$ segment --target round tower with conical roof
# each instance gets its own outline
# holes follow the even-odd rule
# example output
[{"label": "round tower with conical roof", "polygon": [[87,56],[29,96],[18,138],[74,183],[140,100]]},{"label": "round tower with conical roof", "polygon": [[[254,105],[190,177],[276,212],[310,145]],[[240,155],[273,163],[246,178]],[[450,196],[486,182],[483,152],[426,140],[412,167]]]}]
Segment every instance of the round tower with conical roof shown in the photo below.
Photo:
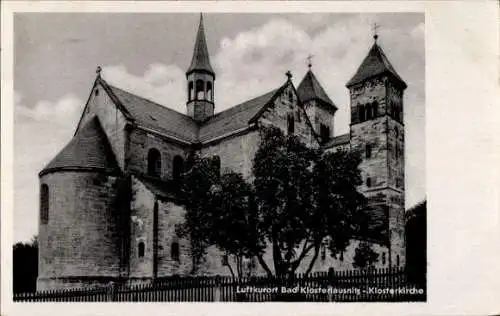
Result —
[{"label": "round tower with conical roof", "polygon": [[123,202],[124,181],[113,153],[98,118],[94,117],[78,130],[73,138],[39,174],[40,188],[39,247],[39,257],[37,290],[42,290],[69,287],[76,287],[99,284],[106,284],[119,279],[123,256],[122,251],[123,234],[126,230]]}]

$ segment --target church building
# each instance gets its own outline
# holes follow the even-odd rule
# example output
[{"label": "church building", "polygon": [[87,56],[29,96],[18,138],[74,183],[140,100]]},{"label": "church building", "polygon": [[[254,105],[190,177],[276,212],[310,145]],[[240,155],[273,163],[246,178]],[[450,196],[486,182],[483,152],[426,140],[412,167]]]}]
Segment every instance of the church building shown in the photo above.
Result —
[{"label": "church building", "polygon": [[[184,220],[185,210],[176,200],[174,192],[177,181],[184,171],[187,157],[194,152],[203,157],[218,156],[221,170],[232,170],[251,177],[252,161],[259,144],[259,128],[271,125],[298,136],[305,143],[331,152],[340,148],[361,150],[363,158],[360,166],[363,182],[358,188],[368,199],[367,209],[375,226],[382,227],[384,237],[367,235],[352,240],[345,252],[333,257],[323,247],[312,271],[344,270],[353,269],[354,250],[361,240],[370,242],[379,256],[376,267],[392,267],[405,265],[404,222],[404,148],[403,95],[406,85],[394,69],[374,36],[375,41],[353,77],[346,85],[350,95],[350,132],[342,135],[334,135],[334,119],[337,108],[310,67],[298,86],[294,86],[289,72],[282,85],[266,93],[217,113],[214,92],[216,88],[216,74],[210,62],[203,21],[201,16],[191,62],[186,71],[186,91],[186,110],[183,114],[110,84],[98,72],[72,139],[40,172],[39,259],[37,290],[86,286],[126,280],[150,280],[166,276],[189,274],[192,268],[189,239],[177,236],[175,227]],[[212,246],[197,273],[203,275],[229,275],[228,258]],[[245,262],[245,274],[260,275],[264,272],[255,259]],[[297,272],[304,272],[310,259],[306,258]],[[266,253],[264,257],[272,268],[272,253]]]}]

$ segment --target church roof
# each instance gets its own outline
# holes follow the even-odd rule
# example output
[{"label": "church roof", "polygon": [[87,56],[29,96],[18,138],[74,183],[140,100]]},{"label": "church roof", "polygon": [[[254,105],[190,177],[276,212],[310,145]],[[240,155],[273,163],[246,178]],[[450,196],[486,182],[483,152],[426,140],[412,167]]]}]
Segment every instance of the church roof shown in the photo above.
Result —
[{"label": "church roof", "polygon": [[336,110],[337,108],[325,91],[314,74],[311,70],[309,70],[299,85],[297,91],[299,97],[302,102],[306,102],[310,100],[319,100],[331,106]]},{"label": "church roof", "polygon": [[49,163],[40,173],[40,176],[47,173],[61,169],[72,170],[76,169],[81,170],[95,169],[104,170],[110,172],[119,172],[119,168],[112,150],[105,134],[97,117],[94,117],[82,127],[73,138]]},{"label": "church roof", "polygon": [[196,39],[192,58],[191,63],[186,73],[188,74],[194,71],[202,71],[207,72],[213,75],[215,75],[214,71],[210,63],[208,50],[205,35],[203,21],[203,17],[200,13],[200,19],[199,26]]},{"label": "church roof", "polygon": [[198,126],[190,117],[149,100],[108,84],[101,79],[102,83],[107,86],[129,114],[134,119],[136,123],[144,127],[152,129],[156,131],[182,140],[188,142],[195,142],[197,139]]},{"label": "church roof", "polygon": [[403,80],[397,73],[391,64],[380,46],[375,42],[371,48],[368,54],[363,61],[355,74],[349,81],[346,85],[346,87],[350,87],[356,84],[360,83],[377,75],[380,75],[386,73],[391,75],[400,83],[406,88],[406,84]]},{"label": "church roof", "polygon": [[350,135],[351,134],[347,133],[335,137],[331,139],[322,146],[325,148],[330,148],[339,145],[346,144],[350,142]]},{"label": "church roof", "polygon": [[283,90],[285,85],[279,88],[235,106],[217,114],[204,123],[200,128],[199,140],[202,142],[247,127],[251,120],[259,114],[269,102],[274,100],[275,96],[279,95],[279,91]]}]

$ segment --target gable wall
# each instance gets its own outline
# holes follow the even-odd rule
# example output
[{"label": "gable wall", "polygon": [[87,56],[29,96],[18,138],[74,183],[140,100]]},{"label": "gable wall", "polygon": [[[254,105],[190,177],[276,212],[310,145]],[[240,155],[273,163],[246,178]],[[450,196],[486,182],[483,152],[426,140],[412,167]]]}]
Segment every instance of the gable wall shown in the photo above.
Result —
[{"label": "gable wall", "polygon": [[[125,163],[124,159],[125,155],[125,145],[126,141],[125,130],[126,119],[108,95],[100,85],[96,85],[91,92],[90,98],[83,114],[81,121],[78,126],[77,131],[89,121],[93,116],[97,116],[109,141],[118,163],[119,166],[123,171]],[[96,97],[95,90],[99,91]]]}]

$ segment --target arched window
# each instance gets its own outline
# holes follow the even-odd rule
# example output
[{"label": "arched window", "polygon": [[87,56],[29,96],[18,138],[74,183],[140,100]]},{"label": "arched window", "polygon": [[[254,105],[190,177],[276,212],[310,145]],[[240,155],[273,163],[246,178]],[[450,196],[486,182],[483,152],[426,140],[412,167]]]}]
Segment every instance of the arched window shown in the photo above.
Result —
[{"label": "arched window", "polygon": [[372,150],[371,145],[367,144],[366,144],[365,148],[366,156],[367,159],[371,158],[372,152]]},{"label": "arched window", "polygon": [[204,82],[201,80],[197,80],[196,83],[196,100],[203,100],[204,98]]},{"label": "arched window", "polygon": [[184,167],[184,161],[182,157],[178,155],[176,155],[173,160],[173,165],[172,176],[174,180],[179,180],[181,176],[184,171],[183,169]]},{"label": "arched window", "polygon": [[371,187],[372,183],[372,181],[371,177],[367,177],[366,181],[366,185],[367,187]]},{"label": "arched window", "polygon": [[324,124],[320,124],[320,136],[323,141],[325,141],[329,140],[330,136],[330,130],[328,126]]},{"label": "arched window", "polygon": [[180,252],[179,247],[179,243],[177,242],[173,242],[171,245],[171,259],[177,261],[179,261],[179,254]]},{"label": "arched window", "polygon": [[161,155],[160,153],[157,149],[153,148],[149,150],[148,155],[148,159],[147,174],[151,176],[158,177],[162,176],[161,175]]},{"label": "arched window", "polygon": [[145,246],[144,242],[140,241],[142,242],[139,242],[138,247],[138,257],[142,258],[143,256],[144,258],[145,250]]},{"label": "arched window", "polygon": [[213,93],[212,84],[211,82],[207,82],[207,89],[206,94],[208,102],[209,101],[213,101]]},{"label": "arched window", "polygon": [[366,112],[366,119],[368,120],[372,119],[372,108],[370,104],[367,104],[365,108]]},{"label": "arched window", "polygon": [[372,103],[373,113],[373,117],[377,117],[378,115],[378,102],[376,101]]},{"label": "arched window", "polygon": [[188,86],[188,99],[189,101],[193,100],[193,94],[194,90],[193,81],[189,81]]},{"label": "arched window", "polygon": [[288,134],[290,134],[290,135],[294,133],[294,118],[293,114],[288,114],[287,119],[287,126]]},{"label": "arched window", "polygon": [[359,121],[361,122],[365,121],[365,107],[363,105],[359,105],[358,107]]},{"label": "arched window", "polygon": [[40,194],[40,219],[42,224],[46,224],[48,223],[49,215],[49,189],[47,184],[42,184]]}]

